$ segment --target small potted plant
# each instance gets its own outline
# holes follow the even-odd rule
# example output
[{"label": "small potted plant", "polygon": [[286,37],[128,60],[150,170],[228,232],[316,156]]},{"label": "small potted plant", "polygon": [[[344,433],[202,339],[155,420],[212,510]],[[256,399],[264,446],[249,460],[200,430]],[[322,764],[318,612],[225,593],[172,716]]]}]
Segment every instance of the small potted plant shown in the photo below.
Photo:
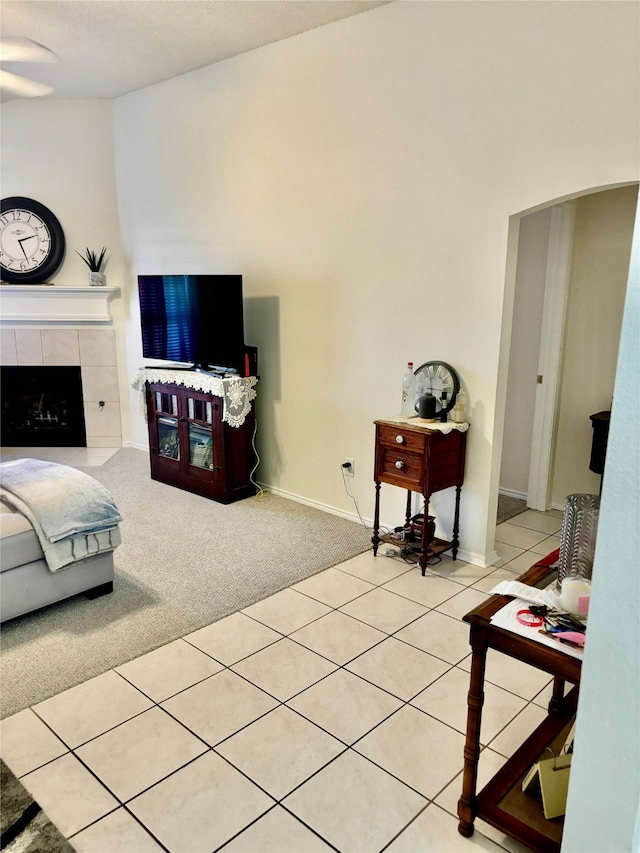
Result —
[{"label": "small potted plant", "polygon": [[79,256],[87,265],[89,269],[89,282],[91,286],[106,286],[106,276],[102,270],[104,264],[106,249],[104,246],[99,254],[86,247],[84,255],[76,251]]}]

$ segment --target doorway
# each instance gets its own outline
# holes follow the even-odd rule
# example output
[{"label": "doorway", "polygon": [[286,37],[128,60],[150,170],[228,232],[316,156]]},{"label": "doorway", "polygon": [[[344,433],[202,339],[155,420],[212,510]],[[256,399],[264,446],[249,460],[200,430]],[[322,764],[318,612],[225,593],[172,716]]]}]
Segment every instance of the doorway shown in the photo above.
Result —
[{"label": "doorway", "polygon": [[592,435],[590,415],[611,408],[613,389],[638,190],[637,184],[593,193],[559,205],[552,205],[520,218],[512,330],[499,490],[501,494],[523,499],[534,509],[562,508],[566,494],[573,492],[598,493],[601,478],[589,470]]}]

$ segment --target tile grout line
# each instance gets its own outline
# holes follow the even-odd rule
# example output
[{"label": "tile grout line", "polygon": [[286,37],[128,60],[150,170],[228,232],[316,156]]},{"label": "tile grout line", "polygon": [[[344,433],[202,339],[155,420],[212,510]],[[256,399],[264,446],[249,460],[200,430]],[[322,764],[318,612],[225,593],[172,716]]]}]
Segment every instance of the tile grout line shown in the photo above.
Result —
[{"label": "tile grout line", "polygon": [[[409,827],[429,805],[436,805],[435,800],[441,793],[455,781],[461,771],[457,770],[453,776],[432,799],[427,797],[403,780],[372,760],[358,752],[354,747],[370,734],[396,714],[408,706],[417,711],[421,711],[426,716],[447,727],[458,734],[461,734],[454,726],[411,704],[414,699],[454,669],[468,675],[468,672],[459,666],[466,657],[456,663],[452,663],[437,656],[396,636],[394,636],[434,610],[444,616],[452,619],[456,622],[461,622],[462,619],[440,611],[436,609],[468,589],[485,594],[482,590],[478,590],[471,584],[463,584],[451,578],[442,578],[458,584],[461,589],[437,604],[430,607],[407,596],[386,588],[385,585],[417,568],[414,564],[398,575],[379,584],[370,584],[371,588],[335,607],[300,590],[296,590],[292,587],[286,588],[299,593],[309,599],[320,603],[329,608],[328,612],[311,620],[288,634],[284,634],[243,611],[238,611],[258,624],[264,625],[282,636],[264,646],[229,665],[225,665],[211,654],[200,648],[185,638],[190,635],[178,638],[183,640],[192,648],[196,649],[220,665],[222,669],[205,677],[159,701],[155,700],[147,694],[143,690],[121,673],[113,669],[107,671],[112,671],[153,703],[152,707],[137,713],[100,734],[73,748],[69,747],[66,743],[36,711],[34,706],[29,707],[39,721],[43,723],[60,741],[67,750],[66,754],[71,754],[90,772],[92,776],[112,794],[120,805],[106,814],[112,814],[119,806],[127,809],[128,813],[132,815],[126,804],[191,764],[211,751],[217,755],[271,798],[275,800],[275,804],[282,804],[282,801],[340,757],[344,755],[350,750],[408,788],[427,800],[425,806],[380,849],[385,849]],[[75,750],[135,719],[155,707],[165,713],[205,746],[205,750],[201,753],[162,778],[135,795],[125,802],[115,795],[107,785],[82,760],[76,753]],[[238,734],[254,723],[266,716],[272,711],[283,707],[294,713],[318,729],[336,740],[345,748],[298,784],[279,800],[265,790],[254,780],[222,755],[216,751],[216,747]],[[210,679],[225,672],[230,672],[242,679],[256,689],[261,691],[279,703],[276,707],[265,712],[230,735],[226,737],[214,746],[210,746],[207,742],[188,726],[166,709],[162,707],[161,702],[165,702]],[[393,697],[403,703],[400,707],[385,716],[372,727],[362,734],[351,743],[346,743],[319,724],[308,718],[300,711],[286,704],[290,701],[328,678],[339,671],[346,672],[353,676]],[[282,639],[290,639],[300,647],[326,660],[336,667],[332,672],[328,673],[305,687],[285,700],[281,700],[247,678],[240,673],[234,671],[232,667],[256,654],[269,648]],[[368,653],[387,640],[391,638],[395,639],[409,647],[428,655],[447,665],[447,670],[418,691],[415,695],[408,699],[396,696],[388,690],[345,668],[354,661]],[[317,622],[325,616],[336,612],[360,622],[386,635],[375,643],[348,660],[343,664],[339,664],[322,654],[306,646],[292,636],[298,631]],[[380,589],[425,608],[425,612],[406,624],[401,626],[390,633],[355,617],[343,612],[340,608],[359,599],[375,589]],[[490,742],[483,745],[484,749],[491,749],[490,744],[532,704],[538,711],[543,709],[533,701],[546,689],[546,685],[535,694],[533,698],[525,700],[526,704],[495,734]],[[244,827],[235,835],[227,840],[216,850],[220,850],[271,810],[273,806]],[[155,839],[155,835],[133,815],[131,816]],[[303,825],[308,826],[298,816],[291,812],[283,806],[291,815]],[[33,772],[57,759],[53,759],[28,772]],[[525,549],[518,556],[511,558],[515,560],[532,549]],[[306,827],[325,842],[325,839],[310,827]],[[107,816],[103,816],[90,824],[90,826]],[[348,572],[342,572],[352,577],[360,577],[357,575],[352,575]],[[540,555],[535,552],[531,552],[537,559]],[[371,583],[363,578],[359,578],[362,582]],[[525,699],[517,694],[512,694],[518,698]],[[507,564],[493,568],[504,568]],[[439,806],[437,807],[449,814],[446,810]],[[85,829],[76,831],[73,835],[77,834]],[[443,577],[436,573],[432,573],[437,577]],[[502,758],[506,758],[501,753],[497,753]],[[500,689],[505,690],[499,685],[495,685]],[[336,848],[327,841],[334,850]],[[546,538],[553,535],[549,534]],[[493,573],[489,570],[488,574]],[[167,848],[161,845],[166,850]]]}]

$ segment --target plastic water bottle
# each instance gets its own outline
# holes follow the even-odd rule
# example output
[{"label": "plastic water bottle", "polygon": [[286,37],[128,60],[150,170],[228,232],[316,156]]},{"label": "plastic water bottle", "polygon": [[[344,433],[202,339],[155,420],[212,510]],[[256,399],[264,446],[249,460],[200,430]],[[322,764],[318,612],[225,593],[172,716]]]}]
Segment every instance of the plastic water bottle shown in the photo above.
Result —
[{"label": "plastic water bottle", "polygon": [[412,416],[416,414],[415,409],[416,387],[416,378],[413,369],[413,362],[408,362],[406,371],[402,378],[402,399],[401,414],[405,416]]}]

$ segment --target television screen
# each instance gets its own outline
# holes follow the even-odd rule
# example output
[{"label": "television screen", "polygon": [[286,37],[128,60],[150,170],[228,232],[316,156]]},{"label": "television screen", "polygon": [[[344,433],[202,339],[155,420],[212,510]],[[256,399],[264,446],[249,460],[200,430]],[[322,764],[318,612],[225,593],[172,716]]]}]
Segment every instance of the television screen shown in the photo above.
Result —
[{"label": "television screen", "polygon": [[139,275],[138,280],[141,320],[143,353],[145,357],[193,365],[204,368],[216,366],[242,370],[244,363],[244,325],[241,275]]}]

